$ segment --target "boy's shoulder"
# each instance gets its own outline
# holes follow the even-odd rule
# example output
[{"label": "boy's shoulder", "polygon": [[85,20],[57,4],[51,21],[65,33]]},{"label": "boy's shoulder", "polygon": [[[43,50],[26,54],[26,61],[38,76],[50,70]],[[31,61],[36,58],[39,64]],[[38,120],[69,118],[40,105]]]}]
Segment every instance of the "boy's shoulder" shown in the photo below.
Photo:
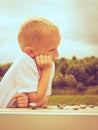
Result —
[{"label": "boy's shoulder", "polygon": [[34,59],[33,59],[28,55],[26,53],[22,52],[18,58],[16,59],[14,63],[29,63],[34,64],[35,63]]},{"label": "boy's shoulder", "polygon": [[32,67],[36,67],[36,63],[35,63],[34,59],[33,59],[28,55],[26,53],[22,52],[19,57],[16,57],[18,58],[14,61],[13,66],[16,67],[20,67],[18,66],[25,67],[27,66]]}]

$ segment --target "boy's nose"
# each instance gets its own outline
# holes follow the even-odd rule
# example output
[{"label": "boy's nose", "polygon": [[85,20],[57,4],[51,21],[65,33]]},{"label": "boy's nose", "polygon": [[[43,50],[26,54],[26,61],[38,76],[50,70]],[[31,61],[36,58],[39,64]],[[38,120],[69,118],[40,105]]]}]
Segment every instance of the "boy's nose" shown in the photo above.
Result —
[{"label": "boy's nose", "polygon": [[58,57],[59,55],[58,50],[56,50],[55,55],[55,57]]}]

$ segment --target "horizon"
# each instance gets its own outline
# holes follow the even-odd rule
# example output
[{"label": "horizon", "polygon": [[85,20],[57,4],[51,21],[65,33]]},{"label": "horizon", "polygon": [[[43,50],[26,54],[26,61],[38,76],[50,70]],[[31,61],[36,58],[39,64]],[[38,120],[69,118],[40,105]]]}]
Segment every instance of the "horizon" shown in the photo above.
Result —
[{"label": "horizon", "polygon": [[[79,58],[77,56],[73,55],[73,57],[68,58],[63,56],[59,57],[61,56],[55,58],[55,59],[59,59],[63,58],[68,60],[72,60],[74,56],[77,60],[82,60],[86,58],[90,58],[95,57],[97,60],[98,57],[93,55],[83,57]],[[15,59],[13,60],[9,60],[7,61],[6,59],[6,62],[0,62],[0,65],[4,65],[13,63]]]}]

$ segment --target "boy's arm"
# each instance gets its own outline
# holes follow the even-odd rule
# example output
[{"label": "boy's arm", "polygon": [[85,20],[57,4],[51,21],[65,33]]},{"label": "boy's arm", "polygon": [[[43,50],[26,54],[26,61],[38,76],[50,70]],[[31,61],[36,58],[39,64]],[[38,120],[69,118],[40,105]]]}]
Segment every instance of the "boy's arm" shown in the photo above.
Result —
[{"label": "boy's arm", "polygon": [[32,92],[28,93],[29,100],[30,102],[34,102],[37,103],[38,107],[39,106],[43,104],[46,104],[48,102],[49,96],[45,96],[49,81],[52,68],[52,61],[50,56],[42,55],[36,57],[36,62],[39,69],[40,67],[41,71],[41,75],[40,80],[38,86],[38,88],[37,92]]},{"label": "boy's arm", "polygon": [[[25,108],[29,107],[29,101],[28,97],[26,93],[17,93],[11,100],[8,105],[7,108],[17,108],[17,107],[21,108]],[[42,100],[41,100],[37,103],[39,107],[40,106],[47,104],[49,99],[49,96],[44,96]]]}]

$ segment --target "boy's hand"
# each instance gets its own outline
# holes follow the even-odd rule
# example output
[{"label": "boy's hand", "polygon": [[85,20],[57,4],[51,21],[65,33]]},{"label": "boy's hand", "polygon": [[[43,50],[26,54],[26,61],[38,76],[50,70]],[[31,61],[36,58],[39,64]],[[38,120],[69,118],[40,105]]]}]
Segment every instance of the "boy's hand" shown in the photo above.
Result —
[{"label": "boy's hand", "polygon": [[28,96],[24,93],[18,93],[13,97],[16,99],[17,103],[17,107],[22,108],[27,108],[28,106]]},{"label": "boy's hand", "polygon": [[36,57],[36,62],[39,68],[43,69],[41,70],[46,70],[51,69],[52,65],[52,60],[50,56],[45,55],[41,55]]}]

